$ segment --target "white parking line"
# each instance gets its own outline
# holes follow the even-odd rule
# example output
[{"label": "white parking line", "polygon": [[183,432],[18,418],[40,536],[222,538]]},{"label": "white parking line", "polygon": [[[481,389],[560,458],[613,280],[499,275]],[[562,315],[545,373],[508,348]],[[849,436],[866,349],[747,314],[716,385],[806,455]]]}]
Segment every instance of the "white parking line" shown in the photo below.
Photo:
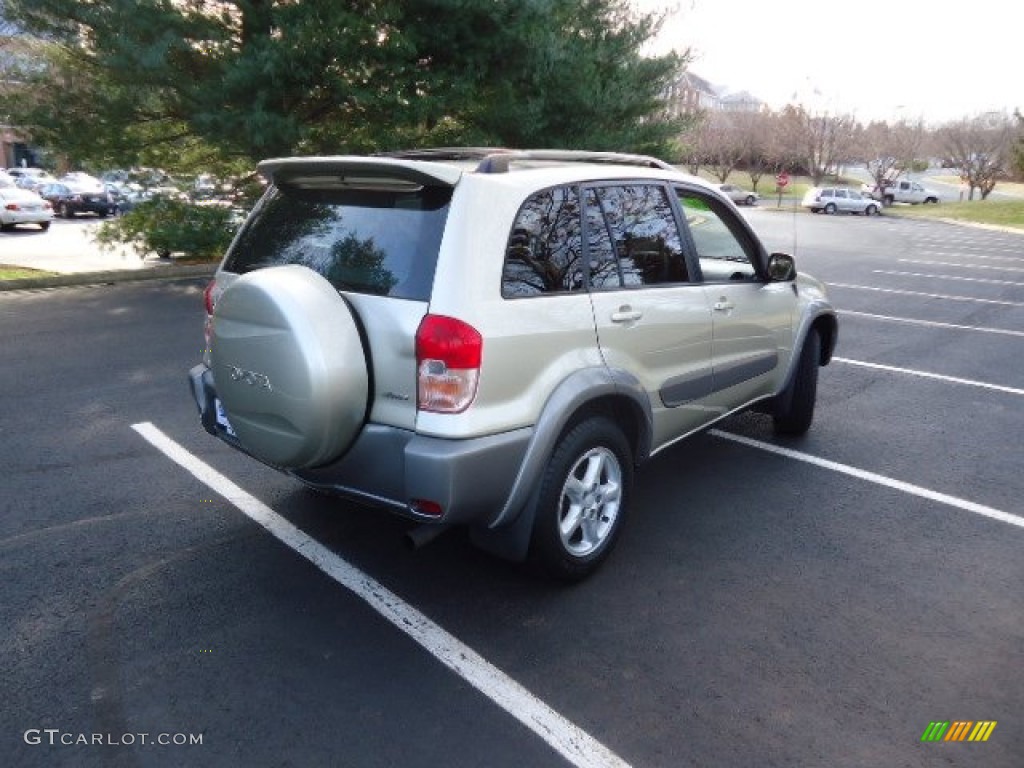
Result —
[{"label": "white parking line", "polygon": [[[1021,248],[1007,248],[1000,246],[979,245],[975,243],[966,241],[944,241],[914,240],[915,249],[938,256],[965,256],[972,259],[1005,259],[1009,261],[1021,261]],[[999,253],[1016,254],[1016,256],[987,256],[991,253]]]},{"label": "white parking line", "polygon": [[1024,286],[1024,282],[986,278],[981,278],[951,275],[941,274],[923,273],[889,270],[872,270],[873,274],[914,277],[918,278],[937,279],[966,282],[1020,287]]},{"label": "white parking line", "polygon": [[953,262],[930,260],[901,258],[896,261],[903,263],[933,266],[941,266],[963,268],[985,270],[1017,272],[1024,272],[1024,267],[1013,267],[997,266],[977,264],[968,264]]},{"label": "white parking line", "polygon": [[237,508],[244,514],[340,584],[350,590],[396,627],[408,635],[436,658],[536,734],[573,765],[582,768],[628,768],[628,763],[580,728],[563,717],[519,684],[392,592],[295,526],[171,439],[150,422],[134,424],[132,428],[151,444]]},{"label": "white parking line", "polygon": [[1004,306],[1024,307],[1024,303],[964,296],[937,294],[924,292],[859,285],[834,282],[828,282],[827,287],[832,288],[842,288],[891,294],[917,296],[921,297],[957,301],[971,302]]},{"label": "white parking line", "polygon": [[931,327],[988,333],[1018,337],[1024,337],[1024,331],[964,325],[917,319],[883,315],[843,309],[840,313],[842,317],[852,316]]},{"label": "white parking line", "polygon": [[[921,251],[924,255],[959,257],[964,257],[974,259],[998,261],[1017,262],[1024,261],[1024,257],[1000,256],[990,255],[990,251],[1000,249],[985,249],[985,254],[968,253],[961,251],[948,251],[926,250]],[[1007,251],[1010,252],[1018,253],[1021,251]]]},{"label": "white parking line", "polygon": [[1012,525],[1024,528],[1024,517],[1006,512],[1000,510],[875,473],[750,438],[713,428],[709,433],[717,437],[813,465],[905,493],[926,499]]},{"label": "white parking line", "polygon": [[991,383],[905,368],[838,357],[833,357],[832,361],[849,365],[937,380],[949,383],[971,386],[1020,396],[1024,396],[1024,389],[1015,388]]}]

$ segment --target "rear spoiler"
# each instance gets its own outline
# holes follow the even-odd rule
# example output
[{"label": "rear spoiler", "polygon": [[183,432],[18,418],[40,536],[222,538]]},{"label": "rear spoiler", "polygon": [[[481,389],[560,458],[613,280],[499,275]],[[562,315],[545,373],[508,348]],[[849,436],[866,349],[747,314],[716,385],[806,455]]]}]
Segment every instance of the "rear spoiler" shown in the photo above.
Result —
[{"label": "rear spoiler", "polygon": [[260,162],[257,171],[274,185],[318,189],[364,188],[412,191],[427,186],[453,187],[462,175],[462,170],[449,165],[421,161],[376,157],[335,156],[268,159]]}]

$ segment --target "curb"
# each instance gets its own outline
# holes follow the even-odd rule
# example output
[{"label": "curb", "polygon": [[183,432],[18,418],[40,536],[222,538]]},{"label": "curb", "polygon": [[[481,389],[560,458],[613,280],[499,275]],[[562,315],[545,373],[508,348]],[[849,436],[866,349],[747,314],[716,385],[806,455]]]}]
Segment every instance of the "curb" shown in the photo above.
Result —
[{"label": "curb", "polygon": [[70,274],[36,278],[0,280],[0,292],[4,291],[98,285],[151,280],[203,277],[212,277],[218,267],[217,263],[207,264],[157,267],[134,270],[118,270]]}]

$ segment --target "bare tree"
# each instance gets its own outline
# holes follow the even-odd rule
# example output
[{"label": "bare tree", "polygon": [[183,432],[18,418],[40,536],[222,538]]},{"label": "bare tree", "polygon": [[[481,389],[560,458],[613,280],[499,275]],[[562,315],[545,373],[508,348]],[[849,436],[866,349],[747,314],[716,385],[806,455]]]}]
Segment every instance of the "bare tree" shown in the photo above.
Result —
[{"label": "bare tree", "polygon": [[872,177],[875,187],[879,189],[913,167],[914,162],[922,148],[926,132],[922,121],[911,123],[901,121],[893,125],[883,121],[870,123],[867,127],[857,131],[856,151]]},{"label": "bare tree", "polygon": [[818,185],[826,175],[837,172],[839,162],[848,159],[853,153],[855,121],[851,115],[824,113],[810,113],[802,106],[788,107],[784,115],[791,141],[794,141],[803,159],[803,163],[814,184]]},{"label": "bare tree", "polygon": [[680,136],[679,140],[688,170],[692,175],[697,175],[702,165],[706,162],[707,156],[708,122],[708,113],[704,111],[695,112],[687,127]]},{"label": "bare tree", "polygon": [[986,199],[996,185],[998,180],[1010,167],[1013,142],[1015,136],[1013,124],[1008,116],[1002,113],[989,113],[972,118],[965,118],[955,122],[948,123],[939,129],[939,135],[947,156],[961,172],[961,177],[969,187],[968,200],[973,200],[975,189],[980,191],[982,200]]},{"label": "bare tree", "polygon": [[753,111],[735,113],[735,126],[737,133],[737,138],[744,150],[743,158],[755,193],[761,178],[764,174],[773,170],[772,161],[769,155],[774,130],[772,113],[767,112]]},{"label": "bare tree", "polygon": [[792,105],[787,105],[782,111],[773,117],[771,138],[767,152],[774,170],[778,171],[783,170],[798,172],[803,172],[807,170],[805,165],[806,161],[803,149],[804,143],[804,137],[802,109]]},{"label": "bare tree", "polygon": [[1017,126],[1016,136],[1013,146],[1013,171],[1017,179],[1024,179],[1024,115],[1017,109],[1014,114]]},{"label": "bare tree", "polygon": [[708,163],[713,167],[713,174],[724,184],[728,177],[743,161],[747,153],[735,113],[725,112],[714,112],[709,116],[706,137],[706,147]]}]

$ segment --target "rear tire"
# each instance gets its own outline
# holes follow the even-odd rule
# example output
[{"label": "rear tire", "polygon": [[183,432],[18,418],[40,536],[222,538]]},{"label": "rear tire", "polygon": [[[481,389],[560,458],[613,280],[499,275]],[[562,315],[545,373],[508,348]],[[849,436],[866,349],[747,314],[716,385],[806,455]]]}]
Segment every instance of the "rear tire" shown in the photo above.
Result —
[{"label": "rear tire", "polygon": [[825,214],[830,215],[835,214],[837,210],[837,206],[833,203],[829,203],[823,209]]},{"label": "rear tire", "polygon": [[593,573],[614,548],[626,516],[632,492],[633,458],[629,444],[620,428],[604,416],[591,418],[576,425],[561,438],[554,451],[542,480],[536,500],[530,556],[535,567],[548,577],[567,582],[580,581]]},{"label": "rear tire", "polygon": [[796,436],[805,434],[813,423],[820,360],[821,340],[817,329],[812,328],[808,333],[801,351],[794,376],[786,390],[777,397],[773,413],[774,430],[777,434]]},{"label": "rear tire", "polygon": [[50,228],[51,223],[48,221],[44,222],[40,222],[39,225],[40,229],[45,232],[46,231]]}]

